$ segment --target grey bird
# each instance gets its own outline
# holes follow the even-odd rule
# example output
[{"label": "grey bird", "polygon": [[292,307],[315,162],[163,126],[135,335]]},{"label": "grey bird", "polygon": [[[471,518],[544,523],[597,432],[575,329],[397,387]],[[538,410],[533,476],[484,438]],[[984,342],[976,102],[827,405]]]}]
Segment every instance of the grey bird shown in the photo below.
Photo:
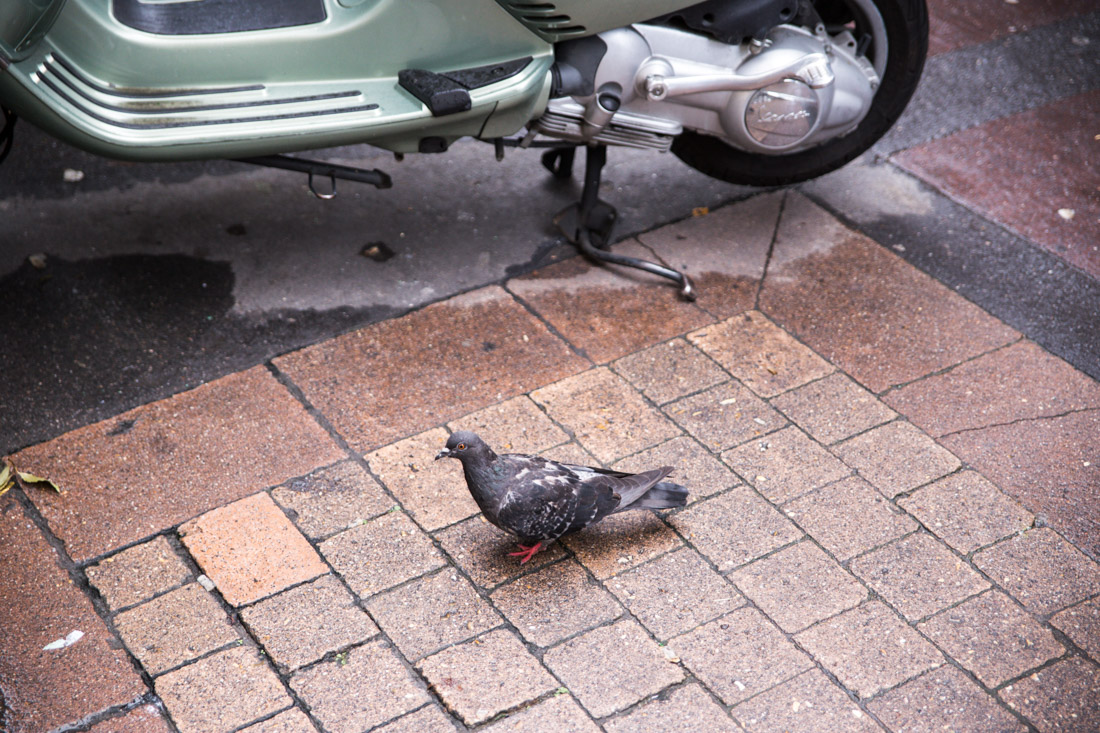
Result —
[{"label": "grey bird", "polygon": [[496,454],[475,432],[459,431],[450,436],[445,446],[434,458],[453,457],[461,462],[468,488],[487,520],[499,528],[517,537],[521,551],[509,554],[521,558],[521,564],[525,563],[547,542],[582,529],[614,513],[632,509],[664,509],[685,506],[688,494],[687,488],[664,479],[674,470],[667,466],[635,474],[557,462],[538,456],[519,454]]}]

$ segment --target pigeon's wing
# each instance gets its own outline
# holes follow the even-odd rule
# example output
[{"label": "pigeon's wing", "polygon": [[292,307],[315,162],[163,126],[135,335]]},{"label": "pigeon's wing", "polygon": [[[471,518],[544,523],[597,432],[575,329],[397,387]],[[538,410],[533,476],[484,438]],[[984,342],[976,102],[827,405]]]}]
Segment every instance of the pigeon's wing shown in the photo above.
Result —
[{"label": "pigeon's wing", "polygon": [[540,459],[539,464],[532,464],[526,473],[521,469],[513,478],[512,485],[502,501],[498,517],[500,524],[525,540],[541,540],[554,539],[587,526],[609,514],[618,506],[620,497],[608,486],[583,481],[575,472],[561,464]]},{"label": "pigeon's wing", "polygon": [[618,511],[628,508],[660,482],[672,472],[672,467],[665,466],[660,468],[635,474],[622,474],[618,475],[598,474],[584,480],[584,484],[593,486],[602,491],[609,491],[618,498],[612,511]]}]

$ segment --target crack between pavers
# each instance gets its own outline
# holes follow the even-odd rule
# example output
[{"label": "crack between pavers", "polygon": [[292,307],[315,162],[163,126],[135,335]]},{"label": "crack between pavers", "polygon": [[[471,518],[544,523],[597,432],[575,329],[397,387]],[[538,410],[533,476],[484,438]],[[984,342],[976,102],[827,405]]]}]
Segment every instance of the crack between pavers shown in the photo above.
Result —
[{"label": "crack between pavers", "polygon": [[552,336],[556,337],[570,349],[573,353],[587,362],[592,366],[599,366],[596,361],[589,356],[586,350],[575,344],[562,333],[546,317],[524,298],[509,287],[510,279],[501,283],[500,287],[519,305],[548,330]]},{"label": "crack between pavers", "polygon": [[942,439],[973,432],[979,432],[985,430],[1041,421],[1058,419],[1082,413],[1095,413],[1100,414],[1100,408],[1094,407],[1072,409],[1061,413],[1019,418],[1009,421],[993,423],[977,427],[965,428],[942,434],[934,438],[937,442]]},{"label": "crack between pavers", "polygon": [[1055,354],[1020,332],[1019,337],[970,356],[959,361],[911,379],[894,384],[877,393],[861,383],[853,379],[858,384],[881,400],[891,394],[923,381],[946,375],[958,368],[1022,343],[1030,342],[1058,359],[1063,360]]},{"label": "crack between pavers", "polygon": [[754,297],[753,304],[753,309],[763,313],[760,303],[760,299],[769,273],[770,266],[778,239],[778,235],[785,211],[789,195],[789,190],[785,189],[781,198],[779,205],[775,223],[769,245],[764,264]]}]

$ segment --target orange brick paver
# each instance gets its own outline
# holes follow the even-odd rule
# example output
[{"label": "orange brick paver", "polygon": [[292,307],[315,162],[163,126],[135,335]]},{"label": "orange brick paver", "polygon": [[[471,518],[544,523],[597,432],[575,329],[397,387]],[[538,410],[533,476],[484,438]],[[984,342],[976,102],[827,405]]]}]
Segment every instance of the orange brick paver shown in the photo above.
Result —
[{"label": "orange brick paver", "polygon": [[[17,488],[0,500],[0,693],[9,730],[266,731],[650,731],[673,719],[695,731],[1095,730],[1100,709],[1100,532],[1097,528],[1097,384],[797,194],[770,193],[643,235],[636,242],[695,269],[702,290],[695,306],[676,301],[665,283],[621,282],[575,260],[382,322],[24,450],[17,462],[61,480],[65,494]],[[627,512],[551,545],[522,567],[508,555],[515,543],[480,517],[455,463],[431,460],[451,431],[476,428],[496,447],[627,470],[670,464],[692,493],[687,507],[667,513]],[[76,628],[85,637],[62,650],[41,649]],[[589,298],[610,304],[597,322],[584,319]]]}]

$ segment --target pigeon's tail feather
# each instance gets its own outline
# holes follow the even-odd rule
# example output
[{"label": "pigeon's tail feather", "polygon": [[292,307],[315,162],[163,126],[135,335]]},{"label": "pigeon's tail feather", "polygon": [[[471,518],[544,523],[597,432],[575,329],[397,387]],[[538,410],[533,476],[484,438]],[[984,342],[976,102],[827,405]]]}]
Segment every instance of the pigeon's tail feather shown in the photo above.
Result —
[{"label": "pigeon's tail feather", "polygon": [[665,509],[681,507],[686,504],[689,492],[685,487],[671,482],[661,482],[651,488],[631,504],[619,508],[618,511],[633,509]]}]

